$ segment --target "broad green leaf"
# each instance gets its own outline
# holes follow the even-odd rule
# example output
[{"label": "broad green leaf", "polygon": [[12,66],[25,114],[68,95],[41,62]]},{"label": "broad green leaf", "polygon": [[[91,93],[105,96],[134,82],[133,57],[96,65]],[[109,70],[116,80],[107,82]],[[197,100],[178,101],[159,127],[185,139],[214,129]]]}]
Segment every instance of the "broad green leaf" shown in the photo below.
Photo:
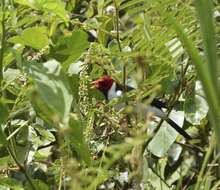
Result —
[{"label": "broad green leaf", "polygon": [[48,45],[49,44],[49,40],[47,34],[47,29],[44,27],[32,27],[24,30],[22,34],[19,36],[15,36],[9,39],[8,41],[12,43],[25,45],[37,49],[41,49]]},{"label": "broad green leaf", "polygon": [[54,48],[53,46],[51,53],[53,57],[54,57],[61,62],[63,62],[63,66],[65,70],[69,67],[70,64],[75,62],[89,46],[88,37],[87,33],[81,30],[77,30],[73,31],[71,36],[61,36],[58,40],[55,46]]},{"label": "broad green leaf", "polygon": [[66,123],[68,122],[69,114],[73,97],[72,97],[70,88],[68,80],[64,73],[62,72],[60,64],[55,60],[51,60],[42,64],[32,63],[25,65],[26,70],[32,78],[36,88],[36,90],[32,96],[32,102],[37,110],[37,114],[44,115],[54,122],[61,122]]},{"label": "broad green leaf", "polygon": [[186,97],[186,100],[184,104],[185,114],[186,112],[185,117],[187,121],[194,125],[200,125],[202,120],[203,119],[207,116],[209,108],[205,99],[205,96],[202,87],[201,83],[198,81],[196,81],[195,88],[194,92],[190,94],[190,95]]},{"label": "broad green leaf", "polygon": [[43,11],[50,13],[52,13],[58,16],[64,20],[66,22],[68,22],[69,18],[67,11],[65,9],[65,4],[60,0],[15,0],[15,2],[32,8],[35,9]]},{"label": "broad green leaf", "polygon": [[80,157],[84,160],[87,165],[90,165],[91,163],[90,153],[88,147],[87,143],[86,145],[85,139],[83,135],[84,127],[82,122],[77,116],[72,114],[70,118],[69,125],[69,129],[67,133],[65,135],[66,140],[68,140]]},{"label": "broad green leaf", "polygon": [[[168,123],[164,122],[163,122],[159,130],[151,141],[148,146],[148,148],[151,152],[153,154],[158,157],[161,157],[165,155],[175,140],[178,135],[178,131],[177,133]],[[178,125],[182,127],[183,126],[184,118],[184,112],[182,111],[175,111],[173,110],[170,115],[169,117],[175,121]]]},{"label": "broad green leaf", "polygon": [[68,73],[71,75],[75,74],[79,74],[82,69],[82,66],[84,62],[80,61],[78,61],[76,62],[71,64],[68,69]]},{"label": "broad green leaf", "polygon": [[31,102],[37,115],[42,119],[47,122],[51,124],[58,123],[62,120],[58,114],[50,107],[49,106],[44,100],[41,96],[36,87],[36,89],[33,90],[30,96],[31,98]]}]

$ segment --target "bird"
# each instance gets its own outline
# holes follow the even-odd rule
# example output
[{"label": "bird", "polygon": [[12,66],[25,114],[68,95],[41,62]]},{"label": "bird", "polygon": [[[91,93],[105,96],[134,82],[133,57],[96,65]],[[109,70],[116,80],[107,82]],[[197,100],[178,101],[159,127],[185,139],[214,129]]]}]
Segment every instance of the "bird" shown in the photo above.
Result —
[{"label": "bird", "polygon": [[[105,75],[91,82],[92,88],[94,88],[100,91],[104,96],[107,101],[109,101],[115,98],[122,96],[124,91],[123,86],[116,82],[112,77],[108,75]],[[162,109],[167,107],[166,103],[163,102],[156,98],[154,99],[153,99],[150,105],[146,108],[147,112],[151,112],[152,113],[156,116],[160,118],[165,121],[181,135],[186,139],[188,140],[192,139],[190,135],[183,129],[174,121],[168,117],[164,111]],[[134,90],[134,88],[130,86],[126,86],[125,89],[126,92],[133,90]]]}]

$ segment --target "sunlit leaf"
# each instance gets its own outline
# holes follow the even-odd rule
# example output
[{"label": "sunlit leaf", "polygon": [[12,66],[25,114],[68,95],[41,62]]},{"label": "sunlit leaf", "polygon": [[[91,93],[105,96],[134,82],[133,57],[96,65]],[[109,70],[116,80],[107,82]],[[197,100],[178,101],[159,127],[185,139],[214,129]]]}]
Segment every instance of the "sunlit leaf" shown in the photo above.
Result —
[{"label": "sunlit leaf", "polygon": [[24,30],[22,34],[18,36],[15,36],[9,39],[8,41],[12,43],[26,45],[24,46],[29,46],[36,49],[41,49],[48,45],[49,41],[47,34],[46,28],[44,27],[31,27],[33,28],[28,28]]},{"label": "sunlit leaf", "polygon": [[[66,123],[68,120],[72,101],[72,97],[68,80],[63,72],[62,72],[60,64],[56,60],[52,60],[41,64],[33,64],[35,63],[25,65],[26,71],[29,73],[33,80],[37,91],[35,91],[34,98],[40,98],[38,99],[32,99],[33,103],[37,106],[37,110],[39,111],[41,110],[43,115],[51,114],[51,119],[57,122],[62,122]],[[44,105],[48,107],[44,111]]]},{"label": "sunlit leaf", "polygon": [[71,63],[74,63],[89,46],[88,37],[87,33],[83,31],[79,30],[74,30],[76,31],[73,31],[71,36],[60,36],[60,37],[54,47],[52,47],[51,55],[61,62],[63,63],[64,70],[65,69],[67,69]]},{"label": "sunlit leaf", "polygon": [[66,22],[67,22],[69,18],[67,13],[65,9],[64,3],[60,0],[15,0],[15,2],[32,8],[35,9],[48,12],[49,13],[53,13],[61,18]]},{"label": "sunlit leaf", "polygon": [[[159,157],[161,157],[165,155],[175,140],[178,135],[178,132],[169,125],[168,123],[164,122],[163,123],[160,128],[156,135],[154,137],[149,144],[148,149],[155,155]],[[182,111],[175,111],[173,110],[170,115],[169,117],[174,121],[181,127],[183,126],[184,118],[184,112]]]},{"label": "sunlit leaf", "polygon": [[185,116],[187,121],[194,125],[198,125],[201,124],[202,119],[203,119],[207,116],[209,108],[205,99],[205,96],[202,87],[201,83],[198,80],[195,85],[195,89],[193,93],[188,96],[187,96],[184,107],[186,115]]}]

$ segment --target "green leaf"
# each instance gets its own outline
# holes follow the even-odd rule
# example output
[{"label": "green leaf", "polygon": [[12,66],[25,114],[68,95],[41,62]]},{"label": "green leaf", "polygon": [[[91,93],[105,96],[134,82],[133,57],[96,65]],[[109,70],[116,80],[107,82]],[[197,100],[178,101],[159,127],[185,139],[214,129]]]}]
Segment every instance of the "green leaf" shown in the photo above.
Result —
[{"label": "green leaf", "polygon": [[[158,157],[161,157],[165,155],[175,140],[178,135],[178,132],[169,125],[169,124],[165,122],[164,121],[159,130],[152,140],[151,141],[148,146],[148,148],[151,152],[153,154]],[[169,117],[175,121],[179,126],[183,126],[184,118],[184,112],[180,111],[172,111]]]},{"label": "green leaf", "polygon": [[102,17],[103,21],[101,25],[100,25],[97,33],[98,37],[98,41],[105,47],[107,43],[109,36],[110,31],[113,29],[113,23],[112,18],[108,17]]},{"label": "green leaf", "polygon": [[186,100],[184,103],[184,109],[186,114],[185,117],[187,121],[194,125],[200,125],[202,120],[203,119],[207,116],[209,108],[205,99],[205,96],[200,82],[198,80],[195,85],[194,93],[193,94],[191,93],[187,96]]},{"label": "green leaf", "polygon": [[92,164],[91,163],[90,153],[89,150],[88,146],[85,141],[83,134],[84,127],[82,122],[77,116],[77,115],[72,114],[70,118],[69,125],[70,130],[67,131],[69,132],[65,134],[65,138],[69,140],[74,149],[78,154],[85,162],[88,165]]},{"label": "green leaf", "polygon": [[64,73],[62,72],[60,64],[55,60],[51,60],[42,64],[33,64],[35,63],[25,65],[26,70],[32,78],[36,88],[32,96],[32,102],[36,109],[38,114],[46,116],[53,122],[58,122],[67,123],[69,118],[69,114],[72,102],[73,97],[72,97],[70,88],[68,80]]},{"label": "green leaf", "polygon": [[84,63],[85,62],[79,61],[76,62],[71,64],[70,65],[68,69],[68,74],[72,75],[75,74],[79,74],[81,70]]},{"label": "green leaf", "polygon": [[49,40],[47,35],[47,31],[45,27],[32,27],[24,30],[22,34],[19,36],[15,36],[9,39],[8,41],[12,43],[25,45],[37,49],[41,49],[48,45],[49,44]]},{"label": "green leaf", "polygon": [[77,60],[81,55],[89,46],[88,37],[87,33],[81,30],[77,30],[73,31],[71,36],[61,36],[55,46],[56,47],[53,47],[51,52],[53,56],[54,57],[61,62],[63,62],[63,68],[66,70],[69,66],[69,65]]},{"label": "green leaf", "polygon": [[35,9],[50,13],[52,13],[58,16],[66,22],[68,22],[69,18],[67,11],[65,9],[65,4],[60,0],[27,0],[15,0],[15,2],[32,8]]}]

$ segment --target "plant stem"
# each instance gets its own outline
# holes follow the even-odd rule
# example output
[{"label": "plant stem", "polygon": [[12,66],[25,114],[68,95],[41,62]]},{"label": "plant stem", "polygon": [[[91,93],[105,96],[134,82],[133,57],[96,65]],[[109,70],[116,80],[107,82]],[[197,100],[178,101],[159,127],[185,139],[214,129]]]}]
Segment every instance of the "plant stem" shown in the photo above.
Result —
[{"label": "plant stem", "polygon": [[2,4],[1,8],[2,14],[2,18],[1,25],[2,29],[1,44],[0,59],[0,97],[2,93],[1,90],[2,92],[2,88],[3,72],[3,67],[4,55],[5,39],[5,32],[6,34],[5,25],[5,0],[2,0]]}]

